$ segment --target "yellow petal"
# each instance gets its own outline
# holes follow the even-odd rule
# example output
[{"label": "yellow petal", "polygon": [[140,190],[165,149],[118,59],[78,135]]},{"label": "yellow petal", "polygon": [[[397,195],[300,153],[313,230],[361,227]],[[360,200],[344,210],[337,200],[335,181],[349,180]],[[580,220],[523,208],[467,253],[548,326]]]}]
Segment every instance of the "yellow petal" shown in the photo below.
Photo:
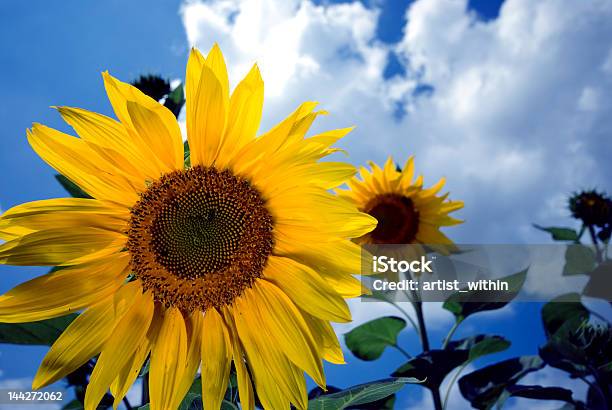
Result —
[{"label": "yellow petal", "polygon": [[102,158],[82,140],[62,133],[58,131],[39,124],[34,124],[32,130],[27,131],[28,140],[31,146],[41,158],[60,173],[65,176],[95,198],[107,200],[130,206],[138,200],[137,194],[128,180],[118,173],[113,173],[115,166]]},{"label": "yellow petal", "polygon": [[163,410],[176,408],[181,398],[177,398],[177,390],[186,366],[187,350],[187,335],[185,323],[181,312],[175,306],[166,310],[163,321],[151,353],[150,378],[150,402],[151,410]]},{"label": "yellow petal", "polygon": [[51,347],[42,362],[36,374],[32,385],[33,389],[38,389],[57,381],[78,368],[94,356],[99,353],[103,345],[112,332],[115,321],[122,316],[127,306],[127,302],[134,300],[133,296],[138,292],[140,284],[136,281],[122,287],[115,296],[108,297],[97,304],[86,310],[73,321]]},{"label": "yellow petal", "polygon": [[156,176],[156,172],[147,159],[145,153],[141,152],[130,136],[124,125],[113,119],[97,113],[78,108],[68,107],[57,107],[62,117],[93,150],[111,163],[116,164],[117,169],[124,172],[140,189],[145,187],[144,183],[146,179],[152,179]]},{"label": "yellow petal", "polygon": [[71,229],[86,226],[117,232],[125,232],[127,223],[130,216],[127,208],[118,206],[109,202],[91,199],[73,198],[61,198],[29,202],[13,207],[0,216],[0,230],[14,229],[20,227],[21,236],[31,232],[51,228]]},{"label": "yellow petal", "polygon": [[187,123],[189,128],[193,128],[196,124],[191,124],[195,116],[196,101],[198,93],[199,81],[202,68],[205,63],[205,59],[200,52],[196,48],[192,48],[189,57],[186,70],[185,80],[186,112]]},{"label": "yellow petal", "polygon": [[111,384],[110,389],[114,398],[113,407],[116,410],[121,403],[138,376],[148,355],[149,355],[152,345],[148,334],[147,337],[143,339],[131,358],[126,363]]},{"label": "yellow petal", "polygon": [[248,410],[254,410],[255,406],[255,399],[252,381],[246,366],[246,357],[236,330],[232,315],[229,309],[225,308],[223,315],[225,321],[228,325],[232,347],[233,361],[236,371],[240,401],[242,408]]},{"label": "yellow petal", "polygon": [[[276,285],[261,279],[253,285],[255,299],[249,302],[259,307],[261,330],[268,334],[271,340],[291,361],[310,375],[316,383],[322,386],[326,385],[321,361],[318,355],[317,347],[308,327],[301,314],[292,301]],[[245,293],[247,297],[251,293]]]},{"label": "yellow petal", "polygon": [[292,133],[292,131],[301,120],[310,115],[318,103],[314,102],[304,102],[292,113],[282,121],[260,137],[263,146],[265,144],[266,151],[271,154],[275,152],[284,145],[292,143],[293,140],[288,138]]},{"label": "yellow petal", "polygon": [[419,229],[417,233],[417,239],[422,243],[432,245],[452,245],[453,243],[446,235],[441,232],[438,227],[424,223],[419,225]]},{"label": "yellow petal", "polygon": [[303,312],[303,317],[310,329],[313,336],[314,336],[319,347],[322,358],[331,363],[338,364],[345,364],[343,353],[336,335],[332,327],[329,322],[316,318],[305,312]]},{"label": "yellow petal", "polygon": [[152,295],[148,292],[143,294],[139,291],[134,294],[134,299],[131,305],[112,330],[112,334],[105,343],[91,375],[85,396],[85,410],[92,410],[96,409],[100,401],[117,375],[127,363],[131,361],[136,351],[146,337],[153,316],[154,306]]},{"label": "yellow petal", "polygon": [[217,163],[219,167],[223,167],[227,165],[231,156],[238,152],[248,142],[254,139],[260,124],[262,114],[264,93],[264,84],[261,78],[257,65],[254,65],[246,77],[238,84],[231,97],[229,105],[229,111],[227,127]]},{"label": "yellow petal", "polygon": [[205,314],[202,328],[203,332],[202,339],[202,367],[201,371],[203,383],[202,384],[202,398],[205,409],[215,409],[220,408],[229,380],[230,365],[232,350],[227,327],[226,327],[220,314],[214,309],[208,309]]},{"label": "yellow petal", "polygon": [[307,397],[304,375],[295,372],[296,366],[274,345],[270,344],[267,334],[261,331],[261,320],[255,303],[244,295],[254,291],[247,289],[242,296],[235,300],[233,311],[233,315],[239,337],[243,344],[254,379],[258,395],[265,408],[288,408],[290,402],[302,409],[306,409]]},{"label": "yellow petal", "polygon": [[[170,110],[143,93],[132,85],[122,82],[105,72],[103,75],[106,91],[109,99],[117,117],[124,126],[129,134],[131,143],[135,145],[144,158],[154,165],[156,170],[156,177],[177,168],[177,161],[183,151],[182,139],[176,118]],[[137,128],[137,121],[132,116],[128,108],[128,102],[135,103],[147,110],[157,118],[156,123],[161,124],[158,128],[165,130],[162,134],[140,133],[136,128],[142,129],[142,123]]]},{"label": "yellow petal", "polygon": [[129,254],[124,252],[81,265],[70,267],[35,278],[16,287],[0,297],[0,322],[31,322],[69,314],[94,304],[114,293],[124,282],[128,272]]},{"label": "yellow petal", "polygon": [[210,68],[218,80],[220,85],[222,89],[222,93],[224,100],[224,104],[227,108],[229,96],[229,82],[227,70],[224,58],[222,53],[217,43],[215,43],[209,52],[204,62],[207,67]]},{"label": "yellow petal", "polygon": [[184,155],[180,130],[176,121],[168,122],[164,122],[163,118],[156,112],[141,105],[135,102],[127,101],[127,109],[136,132],[149,146],[159,159],[172,169],[182,169],[184,166]]},{"label": "yellow petal", "polygon": [[289,258],[275,256],[271,256],[268,261],[268,265],[264,273],[264,278],[272,282],[282,290],[302,309],[316,317],[337,322],[348,322],[352,319],[350,312],[343,298],[312,269]]},{"label": "yellow petal", "polygon": [[0,263],[13,265],[30,266],[56,266],[75,265],[98,259],[121,251],[125,245],[126,239],[124,235],[95,228],[84,227],[70,232],[63,229],[51,229],[33,232],[22,237],[12,240],[0,245]]},{"label": "yellow petal", "polygon": [[215,161],[221,144],[225,126],[227,109],[223,95],[223,89],[218,79],[210,68],[204,64],[201,70],[198,87],[195,98],[192,102],[187,101],[187,104],[195,104],[195,107],[189,108],[187,112],[187,129],[190,151],[191,162],[194,166],[199,164],[209,166]]},{"label": "yellow petal", "polygon": [[[359,274],[361,270],[362,256],[362,250],[360,246],[348,240],[327,242],[323,245],[320,243],[308,243],[294,244],[288,243],[278,244],[275,252],[277,255],[290,257],[298,260],[307,265],[312,266],[317,270],[323,270],[327,273],[333,274],[334,273],[348,275]],[[372,260],[365,258],[368,262]]]},{"label": "yellow petal", "polygon": [[201,311],[196,311],[190,316],[186,322],[187,328],[187,354],[185,367],[177,390],[176,397],[179,402],[185,396],[192,384],[201,362],[201,351],[202,335],[203,317]]},{"label": "yellow petal", "polygon": [[[304,186],[300,187],[293,187],[268,197],[269,208],[274,212],[278,241],[300,242],[305,238],[326,236],[331,239],[340,238],[357,238],[373,230],[377,223],[376,219],[369,215],[358,211],[353,204],[346,200],[330,194],[321,188]],[[320,212],[322,208],[326,212]]]}]

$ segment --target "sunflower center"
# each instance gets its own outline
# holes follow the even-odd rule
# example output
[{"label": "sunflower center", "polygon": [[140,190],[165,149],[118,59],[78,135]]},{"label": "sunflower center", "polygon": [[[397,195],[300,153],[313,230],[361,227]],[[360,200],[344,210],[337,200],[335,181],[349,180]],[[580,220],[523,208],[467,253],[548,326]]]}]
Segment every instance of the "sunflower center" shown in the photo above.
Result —
[{"label": "sunflower center", "polygon": [[369,234],[374,244],[402,244],[414,242],[418,230],[419,218],[419,213],[415,208],[411,199],[397,194],[383,194],[375,197],[366,205],[364,211],[377,219],[378,221],[377,227]]},{"label": "sunflower center", "polygon": [[259,191],[246,180],[234,175],[229,171],[220,171],[211,167],[197,166],[187,170],[175,171],[165,175],[148,187],[132,210],[128,234],[128,249],[131,255],[132,270],[159,302],[178,307],[185,311],[204,310],[229,304],[257,279],[261,276],[267,260],[273,249],[273,220]]}]

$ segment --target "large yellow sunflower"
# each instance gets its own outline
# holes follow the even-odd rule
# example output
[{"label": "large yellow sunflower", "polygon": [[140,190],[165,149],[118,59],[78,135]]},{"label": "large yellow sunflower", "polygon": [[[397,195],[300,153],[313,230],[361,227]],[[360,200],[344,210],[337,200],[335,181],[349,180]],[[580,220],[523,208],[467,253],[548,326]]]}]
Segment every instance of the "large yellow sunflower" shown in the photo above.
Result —
[{"label": "large yellow sunflower", "polygon": [[412,244],[418,254],[425,254],[420,245],[453,245],[452,241],[440,231],[441,227],[461,224],[461,220],[449,216],[450,213],[463,208],[463,202],[448,200],[448,194],[438,195],[445,182],[444,178],[430,188],[423,188],[423,176],[418,176],[414,181],[414,157],[409,157],[402,170],[398,170],[392,158],[390,156],[382,169],[376,163],[370,162],[371,171],[362,166],[360,170],[361,180],[356,175],[347,184],[350,189],[339,191],[340,196],[351,201],[363,212],[370,214],[378,220],[378,226],[355,241],[361,244]]},{"label": "large yellow sunflower", "polygon": [[330,146],[351,130],[338,129],[307,138],[305,134],[318,114],[315,103],[306,102],[270,131],[256,138],[262,111],[264,85],[256,64],[230,95],[224,58],[216,45],[205,58],[194,48],[189,58],[186,75],[186,114],[191,166],[186,168],[180,128],[171,112],[135,88],[104,73],[104,84],[118,121],[78,108],[59,107],[59,112],[80,139],[36,123],[27,133],[32,148],[49,164],[95,199],[50,199],[18,205],[0,217],[0,263],[16,265],[46,265],[64,268],[20,285],[0,297],[0,322],[37,321],[84,309],[49,350],[34,379],[35,390],[56,381],[99,354],[86,394],[85,409],[94,409],[109,387],[118,405],[133,382],[146,359],[150,357],[150,398],[152,410],[175,409],[189,388],[201,364],[204,409],[218,409],[225,392],[232,362],[236,370],[242,407],[254,408],[254,385],[263,406],[270,409],[307,408],[305,371],[321,386],[325,386],[322,359],[335,363],[343,362],[343,355],[329,321],[346,322],[352,318],[343,298],[359,296],[362,286],[352,275],[360,270],[360,249],[349,238],[360,237],[374,228],[376,221],[349,202],[336,198],[329,192],[355,173],[349,164],[318,161],[336,150]]}]

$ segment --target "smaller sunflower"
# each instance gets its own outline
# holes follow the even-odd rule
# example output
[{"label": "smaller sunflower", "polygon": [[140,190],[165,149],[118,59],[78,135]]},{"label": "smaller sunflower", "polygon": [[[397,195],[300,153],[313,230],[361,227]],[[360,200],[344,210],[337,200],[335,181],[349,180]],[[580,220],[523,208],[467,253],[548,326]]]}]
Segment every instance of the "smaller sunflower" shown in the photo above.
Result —
[{"label": "smaller sunflower", "polygon": [[434,245],[442,245],[442,249],[453,245],[452,241],[440,231],[441,227],[460,224],[464,221],[448,216],[451,213],[464,207],[463,201],[452,201],[448,199],[448,193],[442,195],[438,194],[444,185],[444,178],[430,188],[423,188],[423,176],[418,176],[414,181],[414,157],[410,156],[401,171],[390,156],[382,169],[377,164],[370,162],[371,171],[364,167],[360,169],[361,180],[356,175],[347,184],[350,189],[339,191],[341,196],[354,202],[359,210],[369,214],[378,220],[378,225],[374,230],[356,239],[359,244],[409,244],[416,245],[417,253],[424,254],[421,244]]}]

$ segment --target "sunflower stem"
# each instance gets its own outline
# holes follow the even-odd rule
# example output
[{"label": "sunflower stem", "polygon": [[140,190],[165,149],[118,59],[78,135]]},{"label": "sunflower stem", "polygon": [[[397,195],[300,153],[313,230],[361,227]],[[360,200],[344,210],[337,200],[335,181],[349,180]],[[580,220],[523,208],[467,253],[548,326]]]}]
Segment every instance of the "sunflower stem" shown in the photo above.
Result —
[{"label": "sunflower stem", "polygon": [[142,406],[146,405],[149,401],[149,376],[148,372],[143,375],[142,380]]},{"label": "sunflower stem", "polygon": [[[425,322],[424,318],[423,307],[423,303],[419,300],[415,300],[413,304],[417,317],[420,330],[421,342],[424,352],[428,352],[430,350],[430,346]],[[438,387],[431,386],[433,387],[430,389],[432,396],[435,410],[443,410],[440,392]]]},{"label": "sunflower stem", "polygon": [[589,224],[588,227],[589,232],[591,237],[591,239],[595,248],[597,258],[597,262],[600,264],[603,262],[602,257],[602,253],[600,249],[594,227],[592,224]]},{"label": "sunflower stem", "polygon": [[124,396],[123,401],[125,405],[127,410],[132,410],[133,408],[130,403],[127,397],[125,397]]}]

